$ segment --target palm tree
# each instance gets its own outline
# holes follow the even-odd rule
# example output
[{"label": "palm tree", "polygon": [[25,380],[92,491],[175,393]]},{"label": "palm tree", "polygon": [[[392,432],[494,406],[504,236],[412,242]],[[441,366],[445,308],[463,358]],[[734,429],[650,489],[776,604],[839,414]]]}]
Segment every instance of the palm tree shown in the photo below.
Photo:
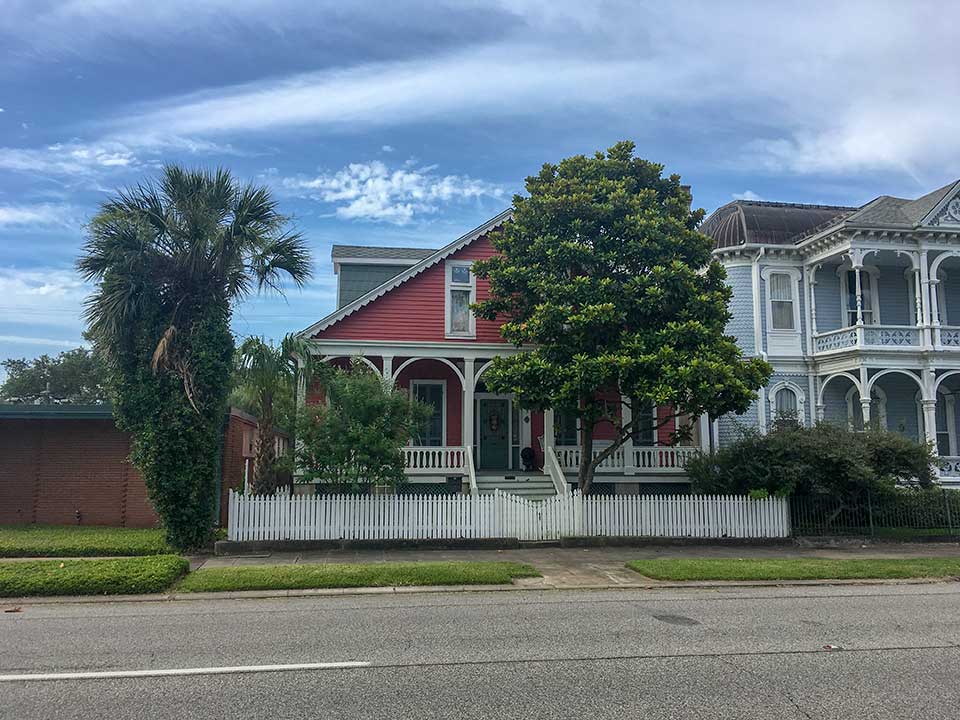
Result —
[{"label": "palm tree", "polygon": [[180,548],[196,547],[206,540],[214,507],[217,458],[234,348],[229,326],[233,305],[255,290],[281,290],[284,278],[300,287],[310,275],[310,257],[302,236],[287,230],[288,223],[266,188],[238,183],[227,170],[204,171],[166,165],[158,182],[138,185],[105,202],[91,222],[78,269],[85,279],[98,283],[84,310],[91,338],[106,360],[117,423],[132,434],[132,458],[144,476],[154,506],[164,522],[170,541]]},{"label": "palm tree", "polygon": [[277,464],[274,402],[281,396],[294,399],[290,431],[296,428],[296,389],[301,382],[309,382],[315,368],[307,342],[294,335],[287,335],[278,347],[253,336],[245,340],[238,350],[237,367],[237,393],[247,407],[252,408],[257,418],[258,430],[251,486],[254,493],[273,493],[277,486]]},{"label": "palm tree", "polygon": [[[159,184],[142,184],[105,203],[90,225],[90,237],[77,267],[86,280],[99,282],[96,292],[88,299],[85,314],[90,334],[107,352],[129,333],[131,320],[142,313],[145,304],[160,298],[167,324],[157,341],[151,361],[154,369],[169,368],[181,377],[189,401],[197,408],[188,355],[177,337],[199,309],[221,307],[229,314],[231,304],[250,294],[254,287],[282,292],[281,279],[286,274],[299,288],[310,276],[310,256],[302,236],[285,230],[289,218],[280,214],[267,188],[251,185],[242,186],[222,167],[213,172],[188,170],[175,165],[167,165]],[[149,284],[157,294],[144,291]]]}]

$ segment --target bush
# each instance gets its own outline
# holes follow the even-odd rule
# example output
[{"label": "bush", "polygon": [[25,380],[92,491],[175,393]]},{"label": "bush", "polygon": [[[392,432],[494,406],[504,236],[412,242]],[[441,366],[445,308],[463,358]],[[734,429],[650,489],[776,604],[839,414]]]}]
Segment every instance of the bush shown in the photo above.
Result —
[{"label": "bush", "polygon": [[113,559],[81,560],[50,560],[0,563],[0,597],[137,594],[163,592],[189,570],[189,563],[186,559],[173,555],[160,556]]},{"label": "bush", "polygon": [[360,492],[371,484],[399,485],[405,481],[404,460],[401,448],[411,440],[429,416],[429,410],[425,405],[411,400],[405,391],[391,388],[378,377],[355,362],[355,368],[349,371],[334,369],[323,378],[321,385],[326,403],[307,408],[298,424],[297,460],[305,481],[317,481],[335,486],[339,492]]},{"label": "bush", "polygon": [[747,494],[765,491],[772,495],[821,495],[843,500],[861,498],[869,491],[876,494],[892,492],[898,486],[930,487],[935,477],[935,458],[929,445],[916,443],[897,433],[878,430],[856,432],[828,423],[820,423],[808,429],[794,423],[776,423],[771,433],[763,434],[754,429],[743,429],[737,442],[711,455],[701,455],[690,460],[686,467],[695,492]]}]

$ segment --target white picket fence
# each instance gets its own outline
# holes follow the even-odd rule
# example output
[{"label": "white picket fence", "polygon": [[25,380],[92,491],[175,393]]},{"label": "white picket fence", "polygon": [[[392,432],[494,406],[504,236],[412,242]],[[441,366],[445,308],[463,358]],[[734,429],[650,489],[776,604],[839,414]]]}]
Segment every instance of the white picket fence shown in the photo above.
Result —
[{"label": "white picket fence", "polygon": [[743,496],[661,495],[584,496],[578,492],[536,502],[498,491],[491,495],[463,495],[441,496],[419,495],[246,495],[231,491],[229,496],[228,539],[238,541],[279,540],[365,540],[515,538],[524,541],[552,540],[572,536],[686,537],[701,538],[782,538],[790,535],[789,505],[784,498],[752,499]]}]

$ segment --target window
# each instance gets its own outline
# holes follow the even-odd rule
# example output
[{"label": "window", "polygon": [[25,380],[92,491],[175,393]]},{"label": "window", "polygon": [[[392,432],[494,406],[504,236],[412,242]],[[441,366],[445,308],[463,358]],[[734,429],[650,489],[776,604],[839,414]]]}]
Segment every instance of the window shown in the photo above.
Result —
[{"label": "window", "polygon": [[[871,423],[881,430],[887,430],[887,396],[881,388],[875,386],[871,392],[871,407],[870,411]],[[859,393],[855,387],[851,387],[846,394],[848,425],[851,430],[862,431],[864,427],[862,410]]]},{"label": "window", "polygon": [[635,446],[647,447],[656,445],[656,409],[650,401],[643,401],[635,400],[633,404],[634,412],[638,414],[637,422],[634,424],[633,437],[633,442]]},{"label": "window", "polygon": [[475,278],[470,269],[471,262],[448,262],[446,275],[447,283],[446,309],[447,325],[446,334],[450,336],[471,337],[475,335],[475,319],[470,309],[470,305],[475,301]]},{"label": "window", "polygon": [[776,330],[795,330],[795,319],[792,280],[790,275],[783,273],[770,273],[769,278],[769,288],[771,307],[771,329]]},{"label": "window", "polygon": [[794,391],[788,388],[783,388],[775,393],[775,416],[788,417],[797,415],[798,407],[797,397]]},{"label": "window", "polygon": [[[864,325],[873,325],[879,323],[876,301],[877,301],[876,274],[866,269],[861,269],[860,275],[861,283],[861,311]],[[857,318],[856,285],[856,272],[852,270],[847,270],[844,275],[845,279],[844,297],[847,314],[847,326],[856,326]]]},{"label": "window", "polygon": [[435,447],[444,445],[445,431],[445,381],[422,381],[413,380],[411,384],[411,394],[414,399],[426,405],[430,406],[433,410],[432,414],[416,439],[415,444],[422,446],[428,446]]},{"label": "window", "polygon": [[575,446],[579,444],[579,438],[577,430],[577,418],[574,414],[566,413],[557,413],[555,421],[555,444],[558,446]]}]

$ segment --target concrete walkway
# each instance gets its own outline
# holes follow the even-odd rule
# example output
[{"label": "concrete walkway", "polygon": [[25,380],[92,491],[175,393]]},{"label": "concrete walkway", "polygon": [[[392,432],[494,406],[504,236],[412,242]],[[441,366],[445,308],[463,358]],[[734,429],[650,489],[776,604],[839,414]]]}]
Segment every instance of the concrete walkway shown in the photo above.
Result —
[{"label": "concrete walkway", "polygon": [[926,544],[874,544],[862,546],[816,547],[782,546],[760,547],[705,546],[690,547],[666,546],[591,548],[538,548],[502,550],[335,550],[280,553],[234,557],[193,558],[193,569],[253,565],[443,561],[512,561],[532,564],[544,577],[515,580],[516,584],[525,586],[575,589],[649,586],[652,582],[626,569],[624,565],[628,560],[664,558],[767,558],[886,559],[928,557],[960,557],[960,544],[931,543]]}]

